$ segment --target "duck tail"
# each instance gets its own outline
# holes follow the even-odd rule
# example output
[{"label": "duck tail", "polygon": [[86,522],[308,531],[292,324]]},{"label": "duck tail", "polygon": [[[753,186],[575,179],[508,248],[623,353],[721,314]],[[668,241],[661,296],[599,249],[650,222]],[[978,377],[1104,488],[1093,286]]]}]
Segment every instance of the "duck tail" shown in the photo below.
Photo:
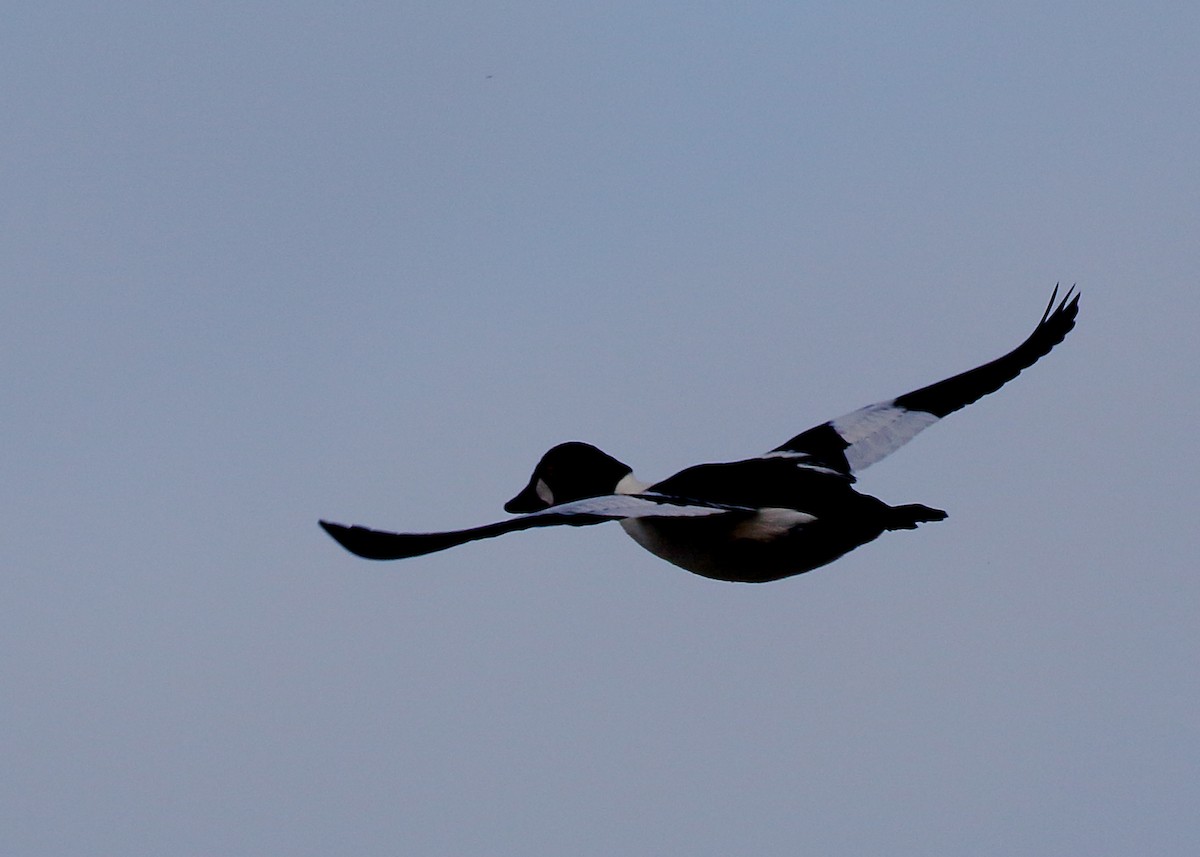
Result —
[{"label": "duck tail", "polygon": [[893,506],[888,508],[888,517],[885,524],[886,530],[915,529],[920,523],[940,521],[949,517],[945,511],[920,504],[908,504],[899,506]]}]

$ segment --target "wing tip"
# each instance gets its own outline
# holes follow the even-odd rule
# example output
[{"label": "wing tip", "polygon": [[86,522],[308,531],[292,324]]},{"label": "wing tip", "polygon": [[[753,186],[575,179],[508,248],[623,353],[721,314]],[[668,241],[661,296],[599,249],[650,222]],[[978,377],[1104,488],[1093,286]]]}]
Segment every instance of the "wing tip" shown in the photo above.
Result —
[{"label": "wing tip", "polygon": [[362,558],[376,560],[387,560],[403,558],[407,555],[403,552],[397,552],[393,549],[387,549],[385,534],[359,526],[348,526],[328,521],[322,519],[318,521],[319,526],[344,549],[353,554]]},{"label": "wing tip", "polygon": [[1037,352],[1037,357],[1042,356],[1064,340],[1075,327],[1079,310],[1080,293],[1074,283],[1058,301],[1059,284],[1056,284],[1046,311],[1041,320],[1027,341],[1025,347]]},{"label": "wing tip", "polygon": [[1056,304],[1061,283],[1056,283],[1047,307],[1039,323],[1039,327],[1060,318],[1069,321],[1068,332],[1073,324],[1078,312],[1080,293],[1077,289],[1077,284],[1073,283],[1063,296],[1061,300]]},{"label": "wing tip", "polygon": [[349,526],[321,519],[318,524],[324,532],[340,544],[345,545],[344,540],[348,537],[347,535],[354,527]]},{"label": "wing tip", "polygon": [[344,525],[320,519],[317,523],[325,533],[340,543],[341,543],[340,534],[348,528]]}]

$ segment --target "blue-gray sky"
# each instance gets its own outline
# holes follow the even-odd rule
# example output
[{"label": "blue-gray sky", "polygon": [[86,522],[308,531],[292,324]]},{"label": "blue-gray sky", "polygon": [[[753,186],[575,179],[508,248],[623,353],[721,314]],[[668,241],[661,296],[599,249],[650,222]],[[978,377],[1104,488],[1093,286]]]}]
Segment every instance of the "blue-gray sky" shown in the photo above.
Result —
[{"label": "blue-gray sky", "polygon": [[[1197,839],[1198,767],[1196,452],[1200,230],[1200,13],[1192,3],[837,4],[210,4],[49,2],[9,8],[0,35],[0,316],[4,406],[0,599],[0,837],[11,854],[952,855],[1190,853]],[[346,555],[315,527],[318,516],[395,529],[440,529],[494,520],[546,447],[564,439],[592,440],[653,480],[691,463],[752,455],[815,423],[999,356],[1032,329],[1056,280],[1082,288],[1081,323],[1062,347],[1003,391],[938,425],[861,479],[870,494],[948,509],[947,522],[888,536],[817,572],[763,587],[712,583],[654,559],[612,526],[519,534],[400,564],[371,564]]]}]

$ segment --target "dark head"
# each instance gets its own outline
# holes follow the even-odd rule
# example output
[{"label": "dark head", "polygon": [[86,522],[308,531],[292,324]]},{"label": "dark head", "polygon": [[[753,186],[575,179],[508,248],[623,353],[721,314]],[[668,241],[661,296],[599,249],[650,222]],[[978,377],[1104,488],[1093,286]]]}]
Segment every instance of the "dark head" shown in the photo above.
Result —
[{"label": "dark head", "polygon": [[535,468],[527,486],[517,495],[505,504],[504,509],[510,513],[524,513],[537,511],[565,502],[614,493],[618,482],[632,472],[631,468],[593,446],[582,442],[568,442],[557,445],[545,453]]}]

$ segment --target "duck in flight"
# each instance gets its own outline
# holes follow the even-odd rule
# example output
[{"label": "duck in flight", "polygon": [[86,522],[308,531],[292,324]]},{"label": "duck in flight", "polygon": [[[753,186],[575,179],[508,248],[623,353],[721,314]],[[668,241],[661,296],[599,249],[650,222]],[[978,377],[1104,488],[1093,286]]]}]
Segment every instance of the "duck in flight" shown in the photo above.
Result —
[{"label": "duck in flight", "polygon": [[768,582],[796,575],[826,564],[888,531],[909,529],[946,518],[947,512],[919,504],[892,506],[854,489],[857,473],[895,451],[928,426],[1003,386],[1058,345],[1075,325],[1079,298],[1072,287],[1057,305],[1057,286],[1042,318],[1030,336],[1011,352],[986,364],[887,401],[872,404],[802,432],[767,453],[740,461],[695,465],[652,485],[636,480],[629,466],[588,443],[570,442],[554,446],[538,462],[527,485],[503,507],[517,517],[468,529],[430,533],[396,533],[321,521],[320,526],[343,547],[362,558],[384,560],[413,557],[520,530],[559,525],[586,526],[616,520],[645,550],[701,576],[732,582]]}]

